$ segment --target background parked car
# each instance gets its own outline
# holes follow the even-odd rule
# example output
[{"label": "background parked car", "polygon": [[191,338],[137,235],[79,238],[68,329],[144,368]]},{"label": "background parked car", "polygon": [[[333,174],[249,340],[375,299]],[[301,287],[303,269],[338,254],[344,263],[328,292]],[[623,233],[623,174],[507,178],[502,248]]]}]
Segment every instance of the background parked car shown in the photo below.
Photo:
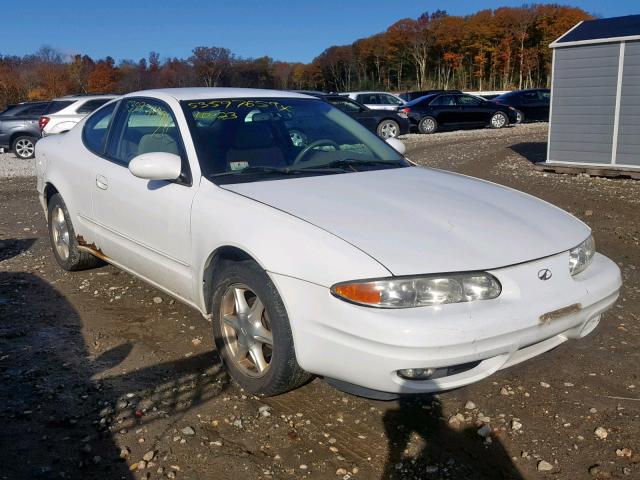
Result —
[{"label": "background parked car", "polygon": [[448,92],[453,93],[463,93],[459,90],[452,90],[434,89],[432,90],[412,91],[408,91],[398,95],[402,99],[406,102],[412,101],[424,96],[436,93],[444,93]]},{"label": "background parked car", "polygon": [[468,94],[447,92],[449,93],[427,95],[406,104],[402,111],[407,113],[412,124],[421,133],[432,133],[444,126],[490,126],[494,128],[502,128],[517,122],[517,111],[511,107],[493,102]]},{"label": "background parked car", "polygon": [[550,101],[550,89],[529,89],[527,90],[517,90],[500,95],[493,99],[494,102],[510,106],[518,110],[518,122],[531,121],[548,121],[549,117]]},{"label": "background parked car", "polygon": [[70,96],[54,99],[39,120],[39,126],[43,136],[67,132],[84,117],[117,96],[113,95],[83,95],[81,96]]},{"label": "background parked car", "polygon": [[344,95],[366,106],[371,109],[380,110],[396,110],[405,104],[405,101],[399,97],[390,93],[370,91],[366,92],[360,91],[362,92],[350,92],[344,93]]},{"label": "background parked car", "polygon": [[353,118],[355,119],[383,139],[392,138],[409,133],[410,123],[407,115],[403,112],[396,112],[388,110],[373,110],[362,104],[342,95],[332,94],[326,94],[319,92],[299,92],[315,96],[323,99]]},{"label": "background parked car", "polygon": [[26,102],[10,106],[0,114],[0,148],[7,150],[11,150],[20,158],[25,159],[32,158],[34,155],[36,142],[41,136],[38,126],[38,119],[45,110],[49,102]]}]

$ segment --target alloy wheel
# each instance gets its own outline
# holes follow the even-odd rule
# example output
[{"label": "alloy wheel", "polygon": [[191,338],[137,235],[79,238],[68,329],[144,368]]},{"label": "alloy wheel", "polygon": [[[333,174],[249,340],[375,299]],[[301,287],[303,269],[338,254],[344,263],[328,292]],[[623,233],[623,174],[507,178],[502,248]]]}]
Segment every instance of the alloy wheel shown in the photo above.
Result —
[{"label": "alloy wheel", "polygon": [[57,252],[61,260],[66,261],[69,257],[69,248],[70,244],[69,231],[64,212],[58,205],[52,211],[51,227],[52,229],[53,242]]},{"label": "alloy wheel", "polygon": [[21,139],[16,142],[15,147],[15,153],[21,158],[28,158],[33,156],[35,150],[35,146],[32,140],[26,139]]},{"label": "alloy wheel", "polygon": [[426,133],[432,132],[435,128],[435,123],[432,118],[427,118],[422,121],[423,131],[428,132]]},{"label": "alloy wheel", "polygon": [[504,114],[500,113],[496,113],[491,119],[491,123],[493,127],[497,128],[501,128],[505,126],[506,122],[506,118]]},{"label": "alloy wheel", "polygon": [[261,377],[265,375],[270,367],[273,351],[273,335],[269,318],[263,303],[253,290],[243,284],[232,284],[227,289],[222,298],[220,315],[223,339],[230,353],[229,358],[239,370],[246,375],[252,377]]},{"label": "alloy wheel", "polygon": [[383,123],[380,127],[380,131],[382,138],[386,139],[389,138],[396,138],[398,135],[398,129],[395,122],[388,121]]}]

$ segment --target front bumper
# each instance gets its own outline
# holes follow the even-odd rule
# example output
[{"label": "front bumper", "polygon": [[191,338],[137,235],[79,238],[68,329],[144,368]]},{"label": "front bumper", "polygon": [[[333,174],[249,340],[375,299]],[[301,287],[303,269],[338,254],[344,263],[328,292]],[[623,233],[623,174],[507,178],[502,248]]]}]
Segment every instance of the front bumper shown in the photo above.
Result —
[{"label": "front bumper", "polygon": [[[503,291],[498,299],[440,306],[393,310],[369,308],[346,303],[332,296],[328,288],[275,273],[270,274],[284,301],[290,319],[298,362],[307,371],[377,391],[397,393],[428,393],[460,387],[480,380],[503,368],[519,363],[551,349],[570,339],[582,338],[597,326],[601,314],[615,303],[621,286],[620,270],[612,261],[597,253],[590,268],[573,278],[568,273],[568,252],[547,258],[490,271],[502,282]],[[441,368],[469,364],[470,368],[459,370],[451,375],[429,380],[406,380],[397,375],[397,370],[412,368]],[[549,321],[541,321],[542,315],[576,304],[580,306],[579,310]],[[545,267],[555,273],[549,281],[540,281],[536,273]]]}]

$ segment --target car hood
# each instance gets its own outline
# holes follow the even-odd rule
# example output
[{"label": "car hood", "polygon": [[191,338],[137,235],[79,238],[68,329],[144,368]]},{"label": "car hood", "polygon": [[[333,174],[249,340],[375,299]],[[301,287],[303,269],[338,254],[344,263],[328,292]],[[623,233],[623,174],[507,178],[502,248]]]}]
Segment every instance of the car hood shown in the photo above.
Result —
[{"label": "car hood", "polygon": [[330,232],[365,252],[382,264],[394,275],[403,275],[491,269],[549,256],[572,248],[587,238],[590,233],[589,227],[565,211],[529,195],[488,182],[447,172],[419,167],[394,169],[225,185],[224,188],[286,212]]}]

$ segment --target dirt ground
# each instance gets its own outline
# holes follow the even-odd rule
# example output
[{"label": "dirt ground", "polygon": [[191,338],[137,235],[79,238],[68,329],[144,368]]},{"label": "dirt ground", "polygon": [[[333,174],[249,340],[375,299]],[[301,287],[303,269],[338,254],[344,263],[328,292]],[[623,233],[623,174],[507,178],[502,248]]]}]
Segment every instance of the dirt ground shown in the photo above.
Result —
[{"label": "dirt ground", "polygon": [[[343,394],[317,379],[296,391],[270,399],[249,398],[227,379],[212,345],[210,325],[200,315],[112,266],[79,273],[65,273],[54,262],[32,177],[0,179],[0,479],[129,479],[152,478],[203,479],[527,479],[640,478],[640,182],[537,173],[530,162],[545,159],[546,124],[519,126],[501,131],[485,130],[406,136],[409,157],[420,163],[486,179],[534,194],[575,214],[593,227],[599,250],[620,264],[625,284],[620,299],[593,334],[493,376],[477,384],[440,395],[387,402],[372,401]],[[493,429],[487,439],[477,433],[487,423]]]}]

